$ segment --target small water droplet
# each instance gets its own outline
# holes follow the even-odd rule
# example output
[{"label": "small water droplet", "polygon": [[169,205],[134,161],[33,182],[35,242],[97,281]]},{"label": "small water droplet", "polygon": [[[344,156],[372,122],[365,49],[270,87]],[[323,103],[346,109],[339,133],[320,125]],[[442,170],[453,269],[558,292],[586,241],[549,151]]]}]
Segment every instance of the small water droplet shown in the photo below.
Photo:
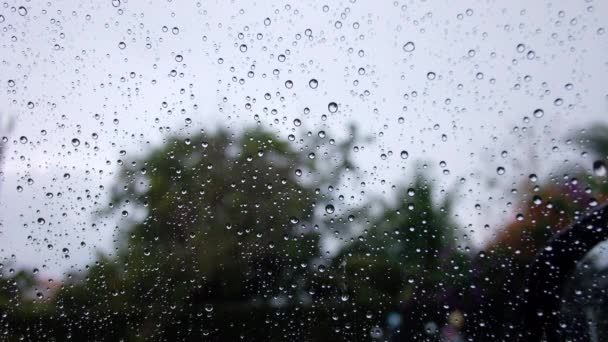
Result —
[{"label": "small water droplet", "polygon": [[335,212],[335,207],[333,205],[329,204],[327,205],[326,205],[325,209],[326,213],[331,214]]},{"label": "small water droplet", "polygon": [[415,45],[411,40],[403,45],[403,50],[406,52],[413,52],[415,49]]}]

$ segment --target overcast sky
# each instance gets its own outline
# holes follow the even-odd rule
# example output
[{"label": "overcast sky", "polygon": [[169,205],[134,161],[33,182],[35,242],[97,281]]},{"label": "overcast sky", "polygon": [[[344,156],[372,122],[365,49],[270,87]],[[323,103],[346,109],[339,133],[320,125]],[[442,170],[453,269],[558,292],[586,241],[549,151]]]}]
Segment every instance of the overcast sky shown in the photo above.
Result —
[{"label": "overcast sky", "polygon": [[[171,134],[219,128],[239,129],[259,124],[283,137],[325,130],[330,138],[343,139],[346,125],[354,122],[362,134],[374,138],[354,155],[363,176],[357,183],[343,186],[344,194],[358,194],[360,181],[366,182],[366,196],[390,199],[395,195],[390,186],[407,181],[419,161],[427,162],[437,189],[457,191],[455,212],[459,223],[473,232],[473,243],[480,244],[514,215],[509,192],[532,172],[547,182],[547,173],[561,166],[590,169],[593,161],[580,156],[583,151],[565,140],[583,128],[607,121],[608,36],[605,32],[608,3],[597,1],[480,1],[476,2],[436,1],[258,1],[9,1],[0,7],[0,112],[4,121],[14,119],[14,129],[1,135],[6,136],[0,191],[0,256],[29,267],[45,267],[48,273],[87,263],[98,248],[109,252],[120,220],[94,220],[93,212],[109,202],[106,196],[120,158],[129,162]],[[328,111],[330,101],[339,104],[337,113]],[[303,124],[299,129],[292,123],[297,117]],[[400,151],[408,151],[409,158],[402,160]],[[311,88],[310,79],[318,80],[317,88]],[[506,168],[503,176],[496,173],[498,167]],[[63,249],[68,247],[70,259],[65,259]]]}]

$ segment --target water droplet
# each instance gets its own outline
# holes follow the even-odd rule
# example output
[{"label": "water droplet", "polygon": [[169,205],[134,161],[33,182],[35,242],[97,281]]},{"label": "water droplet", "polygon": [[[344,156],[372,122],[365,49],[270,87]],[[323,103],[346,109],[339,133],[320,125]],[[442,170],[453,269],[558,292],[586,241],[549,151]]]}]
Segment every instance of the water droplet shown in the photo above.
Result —
[{"label": "water droplet", "polygon": [[318,86],[318,81],[315,79],[311,79],[309,82],[309,87],[313,89],[316,89]]},{"label": "water droplet", "polygon": [[500,175],[504,175],[505,173],[505,168],[503,167],[498,167],[496,170],[497,174]]},{"label": "water droplet", "polygon": [[593,163],[593,170],[595,175],[601,177],[605,177],[608,173],[608,169],[604,161],[598,160]]},{"label": "water droplet", "polygon": [[533,113],[534,117],[538,118],[542,118],[544,115],[544,110],[540,109],[535,109]]},{"label": "water droplet", "polygon": [[337,103],[333,102],[330,102],[328,105],[328,109],[330,113],[336,113],[338,109],[338,107]]},{"label": "water droplet", "polygon": [[326,213],[331,214],[335,212],[335,207],[333,205],[329,204],[327,205],[326,205],[325,209]]},{"label": "water droplet", "polygon": [[403,50],[406,52],[413,52],[415,49],[415,45],[411,40],[403,45]]},{"label": "water droplet", "polygon": [[34,104],[34,103],[30,101],[31,102],[28,102],[27,106],[29,109],[33,109],[35,105]]},{"label": "water droplet", "polygon": [[26,144],[28,142],[28,138],[25,136],[21,136],[19,140],[21,142],[19,143]]},{"label": "water droplet", "polygon": [[287,80],[286,82],[285,80],[285,86],[287,89],[291,89],[293,86],[293,82],[291,80]]},{"label": "water droplet", "polygon": [[409,153],[407,151],[403,150],[404,151],[401,151],[400,155],[402,159],[407,159],[409,157]]},{"label": "water droplet", "polygon": [[318,266],[318,270],[320,273],[324,273],[326,269],[326,266],[324,265],[320,265]]},{"label": "water droplet", "polygon": [[267,17],[267,18],[264,19],[264,24],[265,26],[269,26],[271,23],[271,19]]},{"label": "water droplet", "polygon": [[428,72],[426,76],[428,80],[434,80],[436,78],[436,74],[433,72]]},{"label": "water droplet", "polygon": [[246,44],[241,44],[239,48],[240,51],[244,53],[246,52],[248,48]]},{"label": "water droplet", "polygon": [[44,225],[46,221],[45,220],[45,219],[41,217],[42,218],[38,218],[37,220],[37,223],[40,225]]},{"label": "water droplet", "polygon": [[74,147],[78,147],[80,144],[80,143],[79,139],[75,138],[74,137],[71,141],[71,142]]},{"label": "water droplet", "polygon": [[371,337],[375,339],[380,339],[383,335],[382,329],[380,327],[376,326],[377,327],[373,327],[370,332]]},{"label": "water droplet", "polygon": [[115,7],[119,7],[121,3],[121,1],[119,0],[112,0],[112,6]]},{"label": "water droplet", "polygon": [[19,15],[24,16],[28,14],[27,10],[24,6],[20,6],[18,9],[18,11]]},{"label": "water droplet", "polygon": [[124,42],[119,42],[118,47],[121,49],[125,49],[126,47],[126,43]]}]

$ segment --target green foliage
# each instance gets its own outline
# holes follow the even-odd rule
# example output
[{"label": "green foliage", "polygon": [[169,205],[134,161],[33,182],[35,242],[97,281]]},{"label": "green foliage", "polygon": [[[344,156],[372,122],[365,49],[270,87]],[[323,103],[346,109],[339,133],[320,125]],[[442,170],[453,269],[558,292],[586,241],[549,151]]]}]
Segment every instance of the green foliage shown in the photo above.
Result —
[{"label": "green foliage", "polygon": [[[397,191],[396,202],[370,201],[353,210],[365,223],[331,214],[319,215],[330,199],[320,189],[341,183],[343,175],[354,168],[348,153],[358,138],[354,129],[349,139],[335,144],[315,138],[294,143],[284,141],[263,130],[253,129],[234,135],[224,131],[197,134],[186,139],[174,136],[136,161],[124,165],[112,191],[111,207],[99,211],[100,220],[119,218],[120,234],[114,256],[98,255],[93,265],[60,281],[58,289],[43,295],[36,278],[22,271],[0,277],[0,309],[4,313],[0,332],[11,339],[30,339],[44,335],[47,339],[102,340],[251,340],[255,341],[372,339],[440,341],[442,326],[459,330],[465,312],[465,336],[484,338],[514,333],[509,325],[516,317],[514,298],[523,290],[522,275],[532,255],[518,252],[539,248],[553,232],[545,228],[562,226],[583,213],[590,200],[579,189],[584,183],[602,201],[607,181],[587,174],[576,174],[579,186],[561,188],[552,183],[535,190],[552,209],[533,207],[525,214],[526,221],[512,222],[513,232],[522,232],[514,241],[531,246],[513,245],[507,233],[473,260],[458,247],[458,227],[451,214],[451,196],[437,203],[431,181],[421,172]],[[343,236],[342,243],[328,255],[324,241],[332,232]],[[587,142],[602,154],[604,143],[590,136]],[[350,222],[334,229],[335,222]]]}]

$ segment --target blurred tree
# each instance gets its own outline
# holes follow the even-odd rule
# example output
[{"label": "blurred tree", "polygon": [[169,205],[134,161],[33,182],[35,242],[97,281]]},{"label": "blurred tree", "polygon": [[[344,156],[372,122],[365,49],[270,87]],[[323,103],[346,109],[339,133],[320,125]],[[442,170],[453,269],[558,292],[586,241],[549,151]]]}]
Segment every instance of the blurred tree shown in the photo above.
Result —
[{"label": "blurred tree", "polygon": [[[187,139],[174,138],[142,160],[124,167],[109,212],[120,212],[127,226],[116,259],[100,257],[82,282],[67,283],[57,297],[58,311],[65,319],[73,338],[116,339],[126,336],[130,339],[199,340],[205,336],[211,339],[280,340],[293,339],[308,331],[314,335],[313,320],[304,313],[310,310],[311,298],[305,287],[307,275],[312,270],[312,262],[320,253],[320,235],[311,224],[316,206],[322,197],[317,187],[325,182],[337,180],[348,161],[347,156],[337,155],[320,170],[315,156],[292,150],[288,144],[257,128],[237,137],[221,131],[214,134],[203,134]],[[315,184],[306,181],[305,173],[315,173]],[[144,220],[131,219],[143,215]]]},{"label": "blurred tree", "polygon": [[333,260],[332,269],[335,274],[334,278],[356,304],[357,312],[351,313],[349,318],[364,321],[366,317],[378,327],[370,331],[374,336],[406,341],[440,340],[440,328],[446,324],[447,313],[458,305],[458,299],[452,294],[457,285],[466,281],[465,260],[463,255],[456,250],[456,225],[450,217],[451,199],[447,198],[439,205],[435,204],[431,183],[420,174],[415,176],[412,187],[400,189],[396,208],[383,202],[381,214],[370,222],[371,228],[365,230],[351,243],[345,246]]},{"label": "blurred tree", "polygon": [[[517,323],[522,319],[517,304],[522,299],[528,267],[538,253],[554,235],[578,220],[586,213],[608,199],[608,182],[604,174],[580,170],[558,170],[552,172],[549,182],[538,184],[535,176],[531,176],[517,191],[521,199],[514,220],[508,223],[485,247],[474,262],[476,273],[474,280],[475,289],[469,289],[469,297],[474,305],[469,307],[470,314],[467,329],[467,336],[514,336],[519,328]],[[590,154],[596,160],[605,160],[608,155],[608,126],[597,126],[588,131],[584,130],[573,138],[581,145],[586,154]]]}]

